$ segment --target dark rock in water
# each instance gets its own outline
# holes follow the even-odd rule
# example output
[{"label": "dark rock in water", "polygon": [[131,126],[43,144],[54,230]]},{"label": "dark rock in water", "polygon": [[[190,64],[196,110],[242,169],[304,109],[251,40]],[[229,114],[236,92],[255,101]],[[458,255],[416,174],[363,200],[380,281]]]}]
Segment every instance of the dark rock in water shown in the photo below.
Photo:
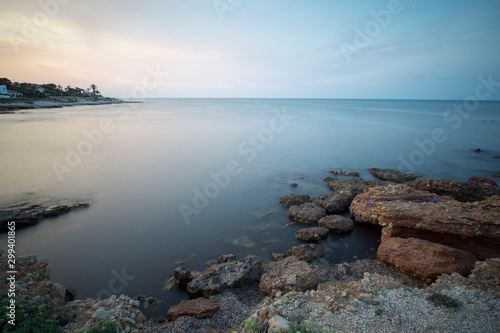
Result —
[{"label": "dark rock in water", "polygon": [[279,201],[280,204],[286,207],[290,207],[296,205],[300,205],[305,203],[310,202],[310,196],[306,194],[300,194],[302,195],[296,194],[291,194],[281,198]]},{"label": "dark rock in water", "polygon": [[295,256],[299,259],[303,261],[310,262],[320,258],[324,257],[325,252],[323,246],[320,244],[303,244],[292,247],[287,251],[288,255]]},{"label": "dark rock in water", "polygon": [[0,232],[4,232],[8,230],[7,222],[14,221],[17,229],[27,227],[35,224],[46,218],[54,217],[73,211],[89,207],[90,203],[81,203],[74,202],[70,203],[61,203],[49,206],[35,205],[26,206],[22,204],[8,207],[0,209]]},{"label": "dark rock in water", "polygon": [[306,203],[299,205],[291,206],[287,213],[290,218],[295,221],[304,223],[309,224],[314,224],[322,217],[327,213],[322,207],[315,203]]},{"label": "dark rock in water", "polygon": [[312,199],[313,202],[318,204],[325,209],[326,213],[331,214],[335,214],[340,213],[346,210],[349,206],[352,201],[357,194],[358,193],[348,189],[346,190],[341,190],[334,192],[317,196]]},{"label": "dark rock in water", "polygon": [[286,254],[278,253],[273,252],[272,255],[275,260],[280,260],[288,256]]},{"label": "dark rock in water", "polygon": [[382,180],[391,181],[397,183],[402,183],[416,179],[417,177],[412,174],[404,173],[403,173],[399,171],[388,169],[372,168],[367,170],[376,177]]},{"label": "dark rock in water", "polygon": [[168,311],[167,316],[168,320],[173,321],[180,316],[190,316],[194,317],[198,319],[209,318],[213,316],[219,309],[220,305],[219,304],[221,297],[208,299],[204,298],[199,298],[187,301],[183,300],[178,304],[170,307]]},{"label": "dark rock in water", "polygon": [[251,260],[247,258],[240,260],[234,260],[214,265],[209,267],[198,275],[188,283],[187,288],[189,293],[192,297],[201,296],[208,297],[222,292],[226,289],[237,287],[243,283],[252,270]]},{"label": "dark rock in water", "polygon": [[288,186],[290,186],[292,188],[297,188],[298,184],[296,183],[289,183]]},{"label": "dark rock in water", "polygon": [[329,229],[321,227],[314,227],[310,228],[307,228],[301,229],[295,232],[295,237],[300,240],[307,241],[316,241],[327,237],[329,233]]},{"label": "dark rock in water", "polygon": [[492,176],[492,177],[499,178],[500,178],[500,171],[497,171],[493,173]]},{"label": "dark rock in water", "polygon": [[482,150],[478,148],[473,150],[475,151],[473,152],[481,152]]},{"label": "dark rock in water", "polygon": [[227,262],[235,261],[236,259],[236,258],[233,254],[229,254],[227,255],[223,255],[218,258],[217,262],[220,264]]},{"label": "dark rock in water", "polygon": [[323,227],[335,232],[340,233],[350,231],[353,229],[354,224],[352,220],[347,218],[340,215],[329,215],[322,218],[318,221],[318,226]]},{"label": "dark rock in water", "polygon": [[469,177],[469,178],[467,182],[472,183],[483,183],[492,185],[498,187],[497,183],[492,179],[491,178],[483,177]]},{"label": "dark rock in water", "polygon": [[345,176],[358,177],[361,175],[357,172],[352,170],[346,169],[332,169],[328,170],[329,173],[337,176]]},{"label": "dark rock in water", "polygon": [[393,182],[378,180],[369,180],[367,181],[363,179],[337,179],[326,184],[332,191],[351,191],[354,196],[363,193],[371,188],[378,186],[386,186],[394,184]]},{"label": "dark rock in water", "polygon": [[138,303],[144,307],[144,309],[148,309],[148,308],[162,302],[160,300],[154,297],[149,297],[147,298],[143,296],[145,295],[137,295],[132,299],[140,302]]},{"label": "dark rock in water", "polygon": [[190,271],[185,268],[181,266],[179,266],[174,270],[174,274],[173,277],[166,281],[162,290],[164,291],[173,289],[175,287],[186,287],[188,283],[198,275],[200,274],[200,272]]},{"label": "dark rock in water", "polygon": [[291,291],[305,291],[318,288],[318,278],[309,265],[305,262],[300,260],[294,256],[290,256],[279,261],[269,263],[262,268],[262,275],[259,287],[263,294],[272,297],[276,296],[280,293],[285,293]]},{"label": "dark rock in water", "polygon": [[378,249],[377,256],[380,261],[394,266],[400,270],[406,273],[417,277],[428,283],[433,282],[442,274],[449,274],[456,272],[464,276],[469,275],[475,265],[477,259],[469,252],[461,250],[448,246],[420,239],[414,238],[385,237]]},{"label": "dark rock in water", "polygon": [[459,201],[465,202],[480,201],[485,200],[485,199],[494,195],[500,195],[500,187],[492,185],[487,183],[457,182],[446,179],[437,179],[421,178],[406,184],[414,189],[422,191],[426,191],[443,196],[449,196]]},{"label": "dark rock in water", "polygon": [[441,196],[425,191],[416,190],[406,185],[395,185],[387,188],[378,187],[356,197],[351,205],[350,209],[356,221],[373,223],[383,226],[383,237],[419,238],[470,252],[480,259],[500,256],[500,196],[492,196],[483,201],[471,202],[461,202],[446,196]]}]

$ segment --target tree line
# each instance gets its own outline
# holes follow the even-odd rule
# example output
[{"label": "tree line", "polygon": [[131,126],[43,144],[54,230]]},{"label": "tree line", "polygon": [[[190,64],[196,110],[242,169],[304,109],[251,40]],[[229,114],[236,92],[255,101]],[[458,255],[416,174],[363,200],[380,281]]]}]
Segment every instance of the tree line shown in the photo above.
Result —
[{"label": "tree line", "polygon": [[[23,96],[41,97],[54,96],[71,96],[80,97],[87,96],[100,97],[101,95],[95,84],[91,84],[89,88],[85,89],[78,87],[72,87],[69,85],[65,87],[51,83],[44,84],[24,83],[17,83],[13,82],[7,78],[0,78],[0,85],[6,85],[8,90],[16,91],[23,94]],[[43,92],[39,90],[42,88]]]}]

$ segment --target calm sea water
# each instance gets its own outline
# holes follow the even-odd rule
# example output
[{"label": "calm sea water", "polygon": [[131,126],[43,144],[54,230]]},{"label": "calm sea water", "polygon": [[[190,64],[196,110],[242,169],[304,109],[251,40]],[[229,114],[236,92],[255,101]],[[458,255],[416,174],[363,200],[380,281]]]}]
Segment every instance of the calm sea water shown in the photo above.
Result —
[{"label": "calm sea water", "polygon": [[[292,234],[301,226],[287,227],[286,209],[278,205],[279,198],[290,193],[307,193],[313,196],[330,192],[323,180],[330,168],[349,168],[360,172],[364,179],[374,179],[366,170],[371,167],[399,169],[427,177],[465,180],[470,176],[489,176],[500,169],[500,102],[482,102],[476,111],[461,114],[452,112],[454,101],[264,99],[152,99],[140,104],[71,107],[60,109],[29,110],[0,116],[0,205],[50,198],[90,200],[91,208],[50,219],[17,233],[17,251],[21,254],[34,253],[49,261],[53,280],[76,289],[77,298],[106,296],[110,293],[153,296],[164,302],[146,313],[151,316],[166,315],[167,307],[189,297],[180,291],[161,292],[163,282],[170,277],[178,261],[183,261],[188,269],[203,270],[207,261],[229,252],[241,257],[252,255],[261,260],[271,259],[272,252],[284,253],[290,247],[299,243]],[[356,224],[353,233],[340,236],[331,235],[324,243],[329,261],[336,262],[374,256],[381,231],[376,227]],[[0,236],[0,248],[6,248],[6,234]],[[287,183],[298,182],[298,187],[292,190]]]}]

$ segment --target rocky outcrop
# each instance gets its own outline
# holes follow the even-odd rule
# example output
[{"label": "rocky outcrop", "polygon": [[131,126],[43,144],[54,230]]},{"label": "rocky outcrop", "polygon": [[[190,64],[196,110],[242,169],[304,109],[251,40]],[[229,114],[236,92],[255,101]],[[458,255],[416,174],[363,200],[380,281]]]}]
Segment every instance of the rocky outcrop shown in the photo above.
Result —
[{"label": "rocky outcrop", "polygon": [[465,202],[480,201],[485,200],[485,199],[494,195],[500,195],[500,187],[482,182],[457,182],[446,179],[435,179],[423,178],[407,183],[410,187],[417,190],[426,191],[443,196],[449,196],[459,201]]},{"label": "rocky outcrop", "polygon": [[207,299],[205,298],[199,298],[191,300],[183,300],[178,304],[170,307],[167,314],[167,319],[171,321],[175,320],[180,316],[190,316],[194,317],[198,319],[209,318],[213,316],[219,309],[219,302],[222,298],[218,297],[216,298]]},{"label": "rocky outcrop", "polygon": [[233,258],[223,262],[209,267],[191,280],[187,285],[188,292],[193,297],[201,296],[208,297],[212,295],[218,294],[227,289],[239,286],[243,283],[252,270],[252,265],[249,259],[237,260]]},{"label": "rocky outcrop", "polygon": [[373,168],[368,169],[368,170],[371,174],[380,179],[397,183],[402,183],[416,179],[417,177],[412,174],[404,173],[395,170],[387,169]]},{"label": "rocky outcrop", "polygon": [[311,262],[315,260],[323,257],[325,253],[323,246],[319,244],[302,244],[293,247],[287,250],[287,254],[291,256],[296,256],[300,260],[308,262]]},{"label": "rocky outcrop", "polygon": [[315,241],[320,240],[327,237],[330,231],[326,228],[320,227],[313,227],[311,228],[307,228],[301,229],[295,232],[295,237],[300,240],[307,241]]},{"label": "rocky outcrop", "polygon": [[382,262],[389,264],[408,274],[419,278],[428,283],[435,281],[441,274],[449,274],[456,272],[462,275],[467,276],[475,266],[476,258],[469,252],[457,249],[452,247],[415,238],[385,237],[378,249],[377,256]]},{"label": "rocky outcrop", "polygon": [[173,289],[175,287],[187,287],[187,284],[192,280],[198,275],[201,273],[199,272],[190,271],[185,268],[181,266],[178,266],[174,271],[173,277],[166,281],[162,290],[164,291]]},{"label": "rocky outcrop", "polygon": [[375,180],[353,179],[337,179],[327,183],[327,186],[333,191],[348,191],[352,192],[355,196],[365,192],[371,188],[378,186],[384,186],[393,185],[393,182],[379,180]]},{"label": "rocky outcrop", "polygon": [[383,226],[383,237],[401,237],[405,238],[414,237],[472,252],[478,258],[483,259],[500,255],[500,208],[500,196],[494,196],[479,202],[460,202],[449,197],[440,196],[426,191],[415,190],[405,185],[397,185],[387,188],[378,187],[356,197],[350,208],[351,212],[358,222],[369,222]]},{"label": "rocky outcrop", "polygon": [[318,221],[318,226],[323,227],[335,232],[340,233],[347,232],[352,230],[354,224],[352,220],[347,218],[340,215],[329,215],[322,218]]},{"label": "rocky outcrop", "polygon": [[300,222],[307,224],[315,224],[321,217],[325,216],[326,212],[324,208],[317,204],[313,203],[306,203],[304,204],[291,206],[288,211],[287,214],[291,219],[295,221]]},{"label": "rocky outcrop", "polygon": [[485,177],[476,177],[472,176],[474,177],[469,177],[467,181],[469,183],[483,183],[492,185],[498,187],[498,185],[493,179]]},{"label": "rocky outcrop", "polygon": [[310,202],[310,196],[306,194],[291,194],[280,198],[279,203],[284,206],[286,207],[290,207],[296,205],[300,205],[305,203]]},{"label": "rocky outcrop", "polygon": [[279,261],[272,262],[264,266],[261,279],[259,286],[261,292],[265,295],[273,297],[291,291],[304,291],[314,289],[316,289],[318,285],[318,278],[309,265],[305,262],[300,260],[294,256],[290,256]]},{"label": "rocky outcrop", "polygon": [[357,194],[357,192],[347,189],[349,190],[341,190],[334,192],[317,196],[311,200],[319,205],[324,208],[327,214],[337,214],[342,212],[346,210],[349,206],[354,198]]}]

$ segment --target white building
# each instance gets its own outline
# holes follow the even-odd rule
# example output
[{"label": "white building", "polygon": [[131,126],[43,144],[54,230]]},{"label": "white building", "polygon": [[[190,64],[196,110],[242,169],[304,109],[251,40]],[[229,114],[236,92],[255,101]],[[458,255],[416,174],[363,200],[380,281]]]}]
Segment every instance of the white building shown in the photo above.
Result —
[{"label": "white building", "polygon": [[6,85],[0,85],[0,98],[4,98],[17,97],[23,96],[23,94],[15,91],[9,90],[8,90]]}]

